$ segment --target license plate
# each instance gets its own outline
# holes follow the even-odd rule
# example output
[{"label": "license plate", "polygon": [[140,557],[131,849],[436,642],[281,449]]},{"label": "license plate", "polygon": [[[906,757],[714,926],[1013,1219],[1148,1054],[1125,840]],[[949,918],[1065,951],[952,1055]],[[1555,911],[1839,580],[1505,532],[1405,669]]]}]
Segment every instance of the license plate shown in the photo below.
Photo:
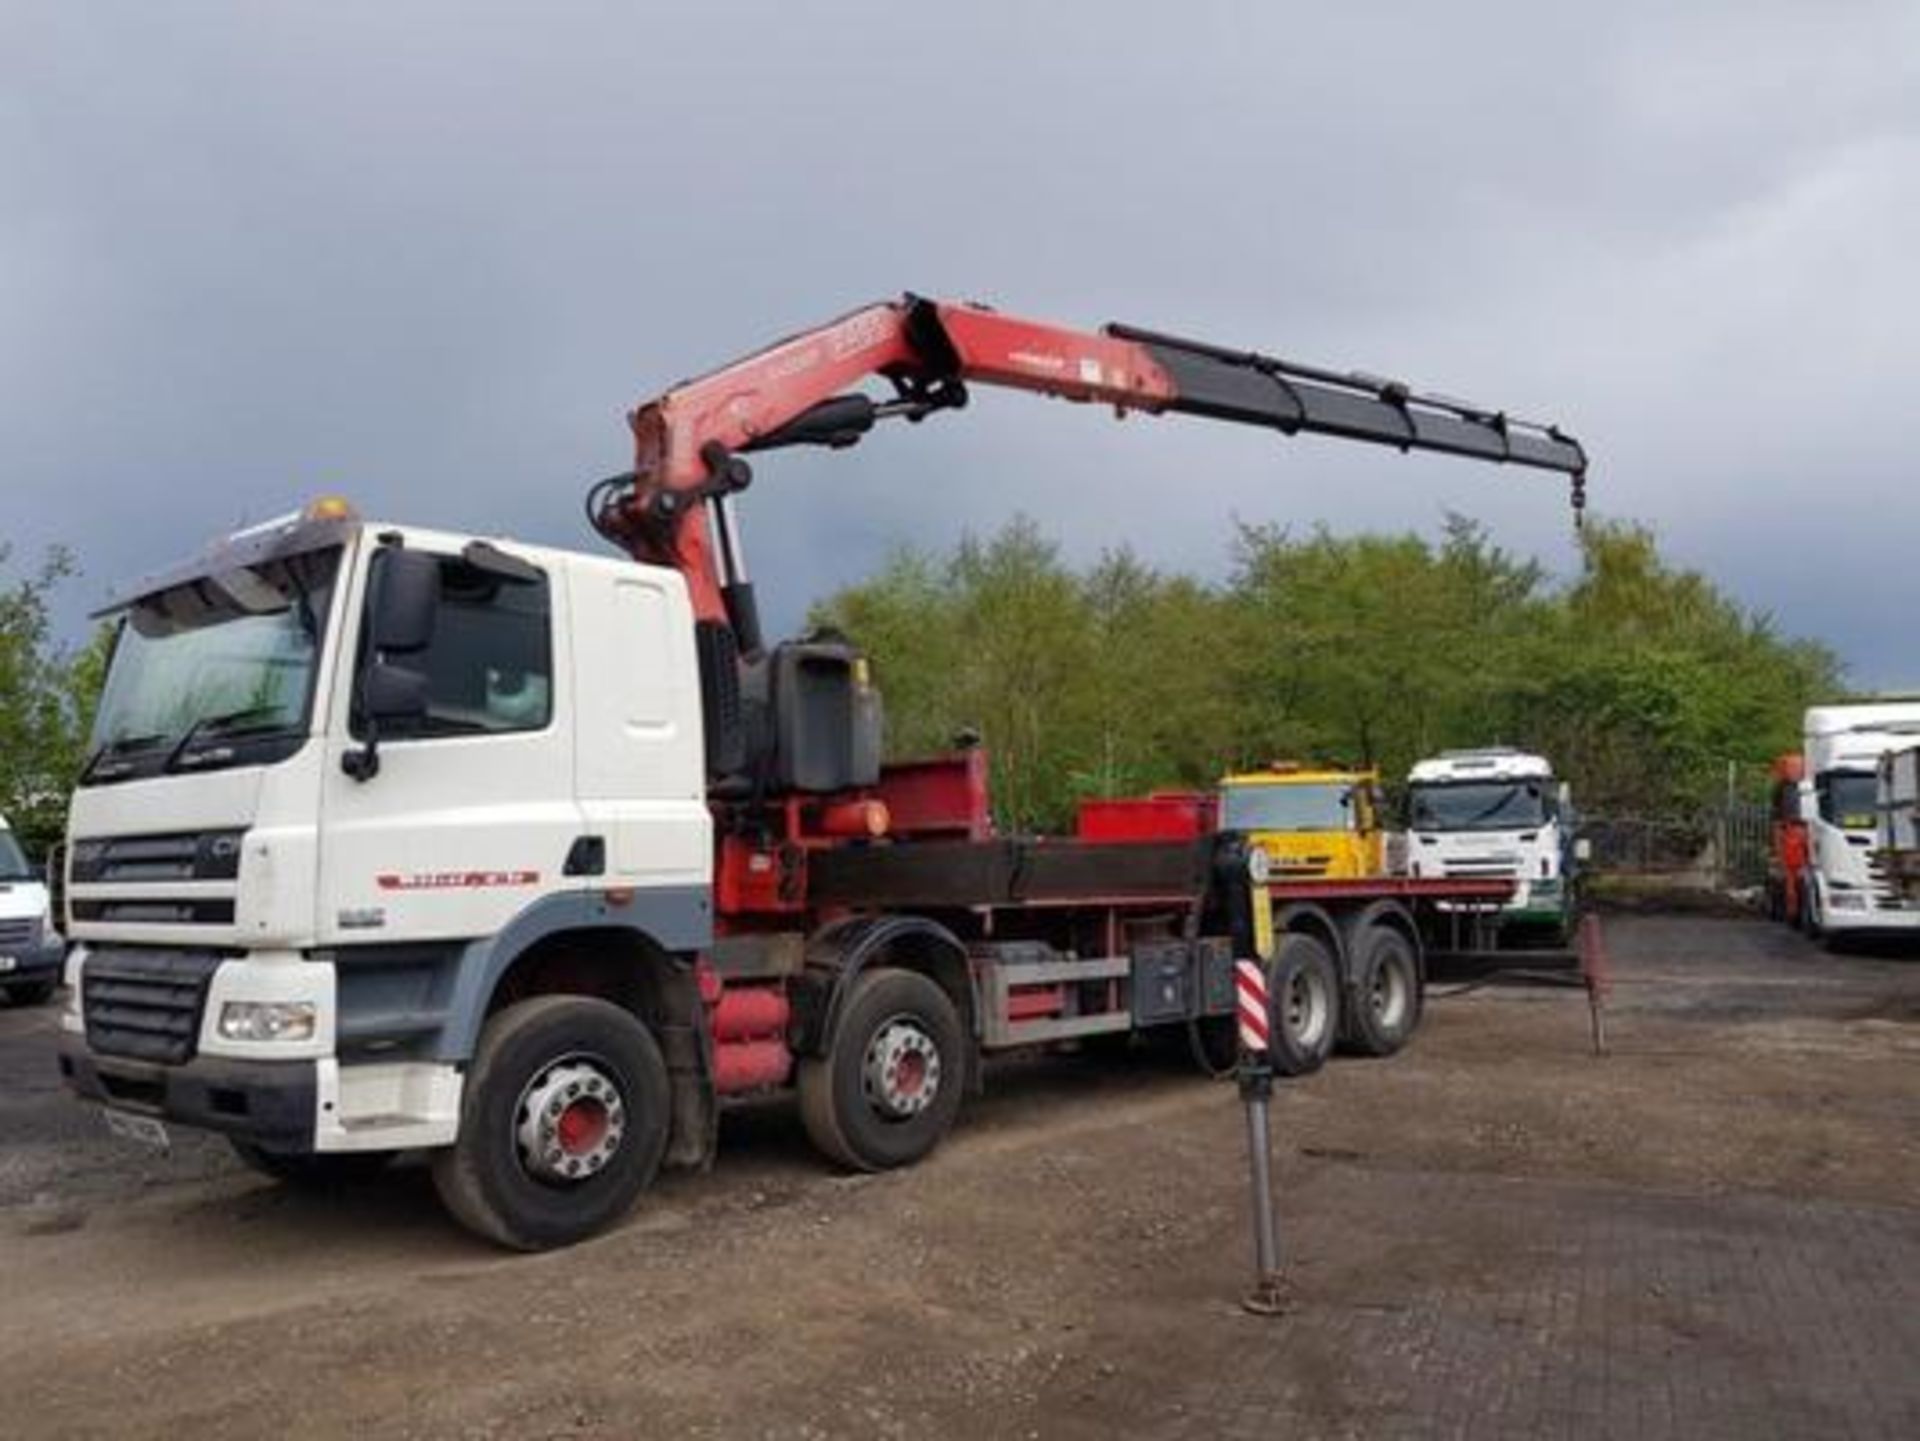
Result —
[{"label": "license plate", "polygon": [[10,973],[16,969],[18,962],[16,957],[8,955],[0,955],[0,974]]},{"label": "license plate", "polygon": [[106,1108],[103,1113],[108,1129],[121,1138],[152,1149],[166,1152],[170,1147],[170,1139],[166,1127],[154,1118]]}]

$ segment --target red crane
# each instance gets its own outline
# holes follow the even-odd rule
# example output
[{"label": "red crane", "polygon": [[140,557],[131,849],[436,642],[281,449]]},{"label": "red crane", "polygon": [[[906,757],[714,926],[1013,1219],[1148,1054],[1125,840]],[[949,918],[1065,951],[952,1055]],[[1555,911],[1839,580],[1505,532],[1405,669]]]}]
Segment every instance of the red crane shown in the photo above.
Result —
[{"label": "red crane", "polygon": [[[1303,365],[1254,352],[1229,349],[1114,323],[1092,333],[1010,316],[976,304],[943,302],[910,295],[856,310],[642,403],[629,417],[636,444],[634,469],[598,483],[588,495],[588,516],[596,529],[642,561],[671,566],[686,575],[698,619],[728,626],[742,654],[761,650],[758,619],[730,502],[752,479],[743,454],[792,445],[850,446],[884,418],[918,419],[966,404],[969,383],[996,385],[1150,414],[1179,413],[1270,428],[1285,434],[1316,433],[1413,450],[1428,450],[1561,472],[1570,477],[1575,512],[1584,504],[1585,453],[1579,443],[1556,427],[1520,421],[1498,410],[1415,391],[1399,381]],[[890,384],[892,395],[880,400],[850,387],[876,375]]]}]

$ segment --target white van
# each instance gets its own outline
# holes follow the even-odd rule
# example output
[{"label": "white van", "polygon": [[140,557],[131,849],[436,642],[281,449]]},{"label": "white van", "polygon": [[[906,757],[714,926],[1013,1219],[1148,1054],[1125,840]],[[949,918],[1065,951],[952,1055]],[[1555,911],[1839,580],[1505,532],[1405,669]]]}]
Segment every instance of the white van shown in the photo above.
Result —
[{"label": "white van", "polygon": [[52,919],[49,890],[30,864],[4,817],[0,815],[0,990],[15,1004],[37,1004],[49,999],[59,982],[66,946]]}]

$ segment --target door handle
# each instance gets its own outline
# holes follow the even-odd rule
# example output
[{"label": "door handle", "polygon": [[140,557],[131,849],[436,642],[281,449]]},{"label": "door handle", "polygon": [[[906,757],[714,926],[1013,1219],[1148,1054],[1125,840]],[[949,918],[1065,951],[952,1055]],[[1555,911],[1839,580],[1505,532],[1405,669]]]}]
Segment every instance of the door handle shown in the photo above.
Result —
[{"label": "door handle", "polygon": [[569,849],[563,867],[563,875],[570,877],[604,875],[606,865],[605,837],[596,835],[583,835],[576,838]]}]

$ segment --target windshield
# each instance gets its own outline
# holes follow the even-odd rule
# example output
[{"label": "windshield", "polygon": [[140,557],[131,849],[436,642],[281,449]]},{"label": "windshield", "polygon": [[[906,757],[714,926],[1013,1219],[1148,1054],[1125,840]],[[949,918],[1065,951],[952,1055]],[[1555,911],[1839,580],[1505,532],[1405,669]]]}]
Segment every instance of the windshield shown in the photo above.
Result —
[{"label": "windshield", "polygon": [[13,834],[8,830],[0,830],[0,882],[17,882],[38,880]]},{"label": "windshield", "polygon": [[1415,784],[1409,790],[1410,828],[1423,832],[1524,830],[1539,827],[1549,818],[1546,800],[1548,781],[1533,779],[1524,781]]},{"label": "windshield", "polygon": [[1817,781],[1820,815],[1828,823],[1846,830],[1869,830],[1875,827],[1877,815],[1877,778],[1873,772],[1832,771],[1822,774]]},{"label": "windshield", "polygon": [[1274,784],[1231,786],[1224,788],[1222,825],[1225,829],[1255,831],[1343,831],[1351,829],[1351,813],[1348,803],[1351,787],[1343,782]]},{"label": "windshield", "polygon": [[82,785],[161,771],[280,759],[306,730],[318,646],[342,552],[335,547],[190,581],[141,599],[128,608],[118,634],[99,705]]}]

